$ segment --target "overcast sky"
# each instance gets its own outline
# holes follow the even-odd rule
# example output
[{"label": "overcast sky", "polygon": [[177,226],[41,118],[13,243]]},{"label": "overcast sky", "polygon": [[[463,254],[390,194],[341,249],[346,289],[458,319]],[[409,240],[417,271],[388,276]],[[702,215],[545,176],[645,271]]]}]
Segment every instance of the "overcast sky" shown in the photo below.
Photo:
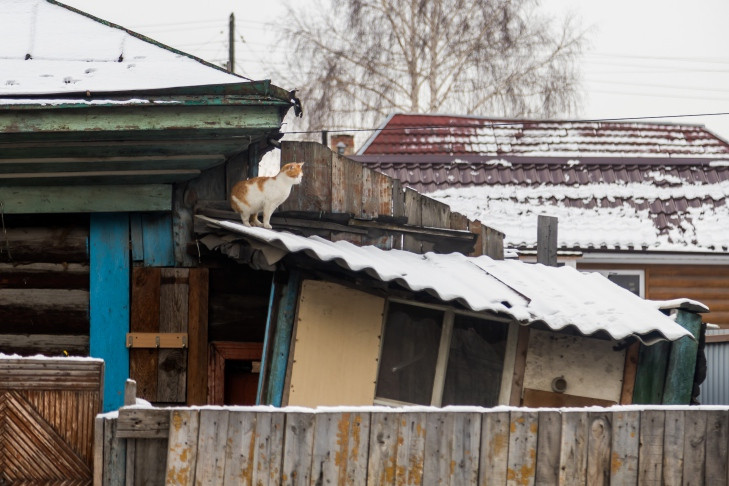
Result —
[{"label": "overcast sky", "polygon": [[[579,17],[584,28],[588,30],[589,47],[580,63],[583,75],[583,108],[572,118],[593,119],[663,116],[729,112],[729,30],[725,27],[729,14],[729,0],[696,0],[689,2],[674,0],[543,0],[542,8],[557,16],[569,11]],[[283,51],[264,24],[285,12],[279,0],[66,0],[67,4],[146,35],[171,46],[219,64],[227,60],[228,17],[232,11],[236,17],[236,72],[254,79],[273,78],[269,73]],[[725,139],[729,139],[729,115],[667,119],[672,122],[703,124]]]}]

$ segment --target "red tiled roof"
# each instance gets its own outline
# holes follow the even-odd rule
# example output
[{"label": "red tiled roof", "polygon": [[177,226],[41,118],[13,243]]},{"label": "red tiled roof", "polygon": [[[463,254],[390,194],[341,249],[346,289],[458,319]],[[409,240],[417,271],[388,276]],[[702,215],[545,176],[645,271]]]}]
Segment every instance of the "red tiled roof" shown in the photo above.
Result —
[{"label": "red tiled roof", "polygon": [[394,114],[366,143],[357,155],[418,155],[433,154],[462,155],[561,155],[639,157],[652,156],[711,157],[719,155],[729,155],[729,143],[717,137],[702,126],[661,123],[513,120],[457,116]]}]

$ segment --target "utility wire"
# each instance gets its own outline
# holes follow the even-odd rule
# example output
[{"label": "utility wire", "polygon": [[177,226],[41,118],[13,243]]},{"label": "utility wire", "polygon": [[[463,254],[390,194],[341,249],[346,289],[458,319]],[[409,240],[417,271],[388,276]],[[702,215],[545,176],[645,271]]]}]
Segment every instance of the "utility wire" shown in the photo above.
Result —
[{"label": "utility wire", "polygon": [[[496,121],[479,120],[474,118],[474,123],[469,123],[442,125],[412,126],[382,127],[384,128],[336,128],[301,131],[286,131],[285,134],[313,134],[320,133],[324,130],[330,133],[343,132],[366,132],[389,131],[416,130],[442,129],[455,128],[482,128],[505,127],[519,125],[530,125],[546,123],[590,123],[613,122],[636,121],[679,118],[717,116],[728,116],[729,112],[717,112],[713,113],[699,113],[675,115],[624,117],[609,118],[575,119],[534,120]],[[457,115],[452,117],[459,118]]]}]

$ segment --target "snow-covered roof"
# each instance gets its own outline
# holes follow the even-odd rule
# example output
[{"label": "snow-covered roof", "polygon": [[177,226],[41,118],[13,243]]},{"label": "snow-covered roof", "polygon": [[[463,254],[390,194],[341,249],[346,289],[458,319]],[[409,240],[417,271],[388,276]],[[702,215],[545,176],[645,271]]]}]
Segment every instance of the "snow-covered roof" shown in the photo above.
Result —
[{"label": "snow-covered roof", "polygon": [[264,254],[270,265],[289,253],[301,253],[324,262],[333,262],[350,271],[361,272],[385,282],[394,282],[414,292],[424,291],[444,302],[456,302],[475,312],[490,312],[511,317],[522,324],[543,323],[555,331],[572,326],[584,335],[605,334],[616,340],[633,336],[648,344],[661,339],[675,340],[690,334],[658,309],[659,304],[643,300],[598,274],[581,273],[570,267],[549,267],[516,261],[498,261],[485,256],[467,257],[459,253],[447,254],[429,253],[422,255],[400,250],[382,250],[373,246],[359,247],[345,241],[332,242],[316,236],[306,237],[198,216],[202,220],[215,227],[224,229],[254,243],[258,249],[265,242]]},{"label": "snow-covered roof", "polygon": [[45,0],[0,0],[0,96],[124,91],[158,89],[185,86],[239,83],[245,80],[194,57],[155,42],[145,37],[56,2]]},{"label": "snow-covered roof", "polygon": [[559,217],[558,245],[564,250],[649,250],[653,251],[717,253],[729,251],[729,144],[701,126],[662,123],[493,120],[484,118],[429,115],[393,115],[354,159],[401,181],[407,186],[450,205],[451,209],[505,233],[505,246],[524,249],[536,247],[538,215],[544,214]]},{"label": "snow-covered roof", "polygon": [[357,155],[424,155],[433,154],[494,156],[509,155],[557,157],[561,156],[636,157],[668,156],[689,157],[715,157],[729,154],[729,144],[699,125],[660,123],[507,119],[433,114],[398,114],[390,116],[380,128],[365,143]]}]

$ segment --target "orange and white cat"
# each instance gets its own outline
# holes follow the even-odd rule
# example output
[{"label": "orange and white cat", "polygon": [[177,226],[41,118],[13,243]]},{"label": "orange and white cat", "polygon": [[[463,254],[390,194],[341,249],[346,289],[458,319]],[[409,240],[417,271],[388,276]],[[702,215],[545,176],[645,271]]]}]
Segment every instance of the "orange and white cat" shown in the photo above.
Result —
[{"label": "orange and white cat", "polygon": [[[284,165],[276,176],[261,176],[241,181],[235,184],[231,191],[230,203],[233,210],[241,215],[242,222],[246,226],[262,226],[271,230],[270,219],[275,209],[285,201],[290,194],[292,186],[301,182],[303,175],[303,163],[291,163]],[[263,212],[263,222],[259,221],[258,216],[259,212]]]}]

